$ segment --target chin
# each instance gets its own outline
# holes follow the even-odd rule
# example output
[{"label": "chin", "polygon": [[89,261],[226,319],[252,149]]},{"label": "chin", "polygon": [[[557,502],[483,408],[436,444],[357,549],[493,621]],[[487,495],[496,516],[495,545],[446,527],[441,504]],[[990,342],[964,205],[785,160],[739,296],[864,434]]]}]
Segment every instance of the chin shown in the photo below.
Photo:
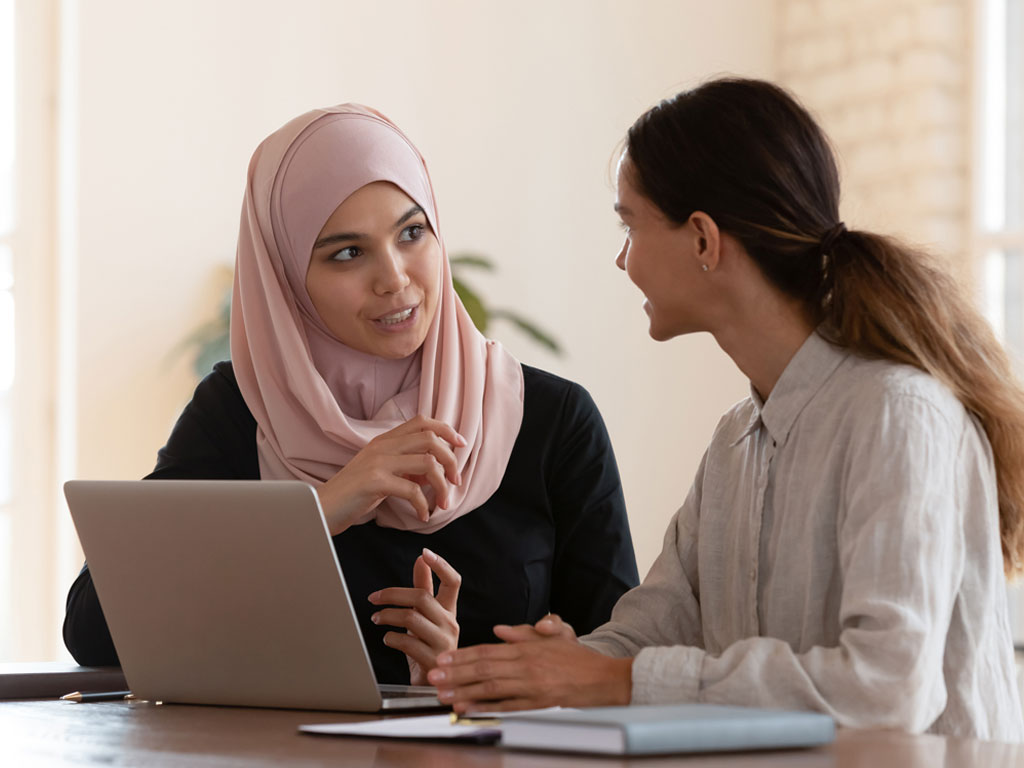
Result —
[{"label": "chin", "polygon": [[377,345],[376,349],[371,352],[376,356],[387,359],[402,359],[408,357],[418,351],[422,346],[425,340],[426,334],[423,334],[421,337],[409,339],[403,343],[396,339],[394,343]]},{"label": "chin", "polygon": [[396,360],[405,358],[417,351],[422,344],[415,346],[411,345],[380,345],[369,350],[372,355],[385,359],[391,359]]},{"label": "chin", "polygon": [[671,339],[676,334],[666,333],[665,329],[657,327],[652,321],[649,327],[649,335],[653,340],[661,342]]},{"label": "chin", "polygon": [[653,317],[649,327],[649,334],[652,339],[659,342],[667,341],[694,331],[696,329],[660,326],[654,323]]}]

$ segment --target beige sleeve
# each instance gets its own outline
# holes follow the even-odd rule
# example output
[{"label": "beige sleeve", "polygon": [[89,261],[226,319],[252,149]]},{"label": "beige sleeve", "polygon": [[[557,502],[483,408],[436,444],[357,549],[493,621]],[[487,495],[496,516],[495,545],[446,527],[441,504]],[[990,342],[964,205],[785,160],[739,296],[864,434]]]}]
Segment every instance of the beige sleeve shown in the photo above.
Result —
[{"label": "beige sleeve", "polygon": [[[841,725],[853,727],[888,727],[921,733],[942,713],[946,702],[943,668],[945,645],[953,604],[965,565],[962,489],[958,488],[964,462],[984,462],[985,456],[961,456],[962,438],[928,402],[906,397],[888,405],[882,419],[872,419],[850,449],[838,513],[838,552],[841,580],[840,635],[836,647],[815,647],[797,654],[788,643],[773,638],[752,637],[739,640],[714,657],[699,648],[682,631],[672,643],[643,642],[665,636],[656,629],[673,626],[668,617],[678,611],[689,620],[700,617],[685,582],[674,589],[681,602],[671,605],[667,587],[634,609],[651,611],[643,618],[631,611],[629,619],[642,625],[636,634],[618,633],[648,647],[627,646],[636,656],[633,666],[633,704],[693,701],[814,710],[830,713]],[[683,576],[664,567],[657,580]],[[819,577],[828,579],[832,563],[822,563]]]}]

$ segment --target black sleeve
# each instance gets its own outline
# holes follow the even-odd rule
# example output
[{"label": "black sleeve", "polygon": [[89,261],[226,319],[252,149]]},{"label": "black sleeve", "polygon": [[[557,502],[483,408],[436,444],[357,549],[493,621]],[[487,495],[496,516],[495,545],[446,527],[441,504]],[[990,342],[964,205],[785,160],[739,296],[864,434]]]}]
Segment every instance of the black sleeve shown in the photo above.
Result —
[{"label": "black sleeve", "polygon": [[[145,479],[258,479],[259,473],[255,440],[256,424],[239,391],[230,363],[218,363],[213,370],[199,385],[174,427],[166,445],[160,449],[155,469]],[[63,628],[65,646],[79,664],[93,666],[118,665],[118,658],[87,565],[85,565],[69,591]]]},{"label": "black sleeve", "polygon": [[638,584],[639,580],[620,479],[609,435],[596,405],[586,390],[574,383],[564,398],[558,439],[552,458],[552,470],[548,476],[549,492],[557,530],[552,578],[551,610],[569,622],[579,634],[586,634],[609,619],[614,604],[622,594]]},{"label": "black sleeve", "polygon": [[214,369],[197,387],[191,401],[179,417],[165,446],[159,450],[156,467],[145,479],[260,479],[256,444],[256,423],[241,394],[230,363],[223,362],[215,365]]},{"label": "black sleeve", "polygon": [[84,666],[119,666],[119,661],[87,565],[84,565],[80,573],[70,588],[66,605],[66,612],[63,628],[63,636],[65,645],[77,663]]}]

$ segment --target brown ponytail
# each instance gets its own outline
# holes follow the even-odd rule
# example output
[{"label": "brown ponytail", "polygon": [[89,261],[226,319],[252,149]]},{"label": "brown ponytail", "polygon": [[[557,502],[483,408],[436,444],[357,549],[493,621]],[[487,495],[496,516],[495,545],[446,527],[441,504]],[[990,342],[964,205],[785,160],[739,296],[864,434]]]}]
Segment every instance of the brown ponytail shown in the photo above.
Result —
[{"label": "brown ponytail", "polygon": [[719,79],[664,101],[640,117],[629,130],[626,149],[637,186],[672,221],[683,225],[696,209],[708,213],[722,230],[737,238],[769,279],[788,294],[803,301],[810,316],[830,340],[865,357],[888,359],[918,367],[943,382],[982,423],[992,447],[998,486],[1000,530],[1005,570],[1009,576],[1024,572],[1024,392],[1015,379],[1007,355],[990,328],[952,277],[928,256],[883,235],[847,229],[838,221],[839,179],[831,149],[821,129],[793,97],[775,85],[757,80]]}]

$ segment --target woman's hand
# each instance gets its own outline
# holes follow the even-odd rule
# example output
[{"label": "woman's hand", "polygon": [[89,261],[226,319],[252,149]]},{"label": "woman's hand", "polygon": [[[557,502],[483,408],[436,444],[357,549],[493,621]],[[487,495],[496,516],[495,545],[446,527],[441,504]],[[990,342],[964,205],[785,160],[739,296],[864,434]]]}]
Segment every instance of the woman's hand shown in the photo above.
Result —
[{"label": "woman's hand", "polygon": [[447,424],[421,416],[417,416],[403,424],[373,439],[342,469],[317,489],[330,533],[335,536],[351,525],[353,521],[374,509],[388,496],[406,500],[414,507],[420,520],[425,522],[429,519],[431,508],[421,486],[428,485],[433,488],[437,506],[446,510],[451,485],[461,485],[461,480],[452,446],[466,446],[466,440]]},{"label": "woman's hand", "polygon": [[443,653],[438,656],[436,668],[426,678],[438,688],[441,701],[452,705],[456,712],[517,710],[558,706],[580,706],[625,705],[631,701],[631,658],[622,659],[609,657],[580,645],[571,627],[555,615],[549,615],[535,625],[497,626],[494,633],[510,642],[502,645],[480,645]]},{"label": "woman's hand", "polygon": [[[438,653],[457,649],[459,630],[456,615],[457,599],[462,577],[453,567],[437,554],[425,548],[413,565],[413,588],[387,588],[371,594],[368,599],[376,605],[402,606],[384,608],[371,616],[374,623],[405,628],[406,632],[388,632],[384,637],[385,644],[406,654],[410,669],[410,677],[412,685],[428,685],[427,673],[435,667]],[[432,572],[438,576],[440,583],[436,597],[433,590]]]},{"label": "woman's hand", "polygon": [[493,629],[495,635],[506,642],[510,643],[544,639],[546,637],[559,637],[571,642],[579,642],[574,629],[558,615],[549,613],[533,625],[496,625]]}]

